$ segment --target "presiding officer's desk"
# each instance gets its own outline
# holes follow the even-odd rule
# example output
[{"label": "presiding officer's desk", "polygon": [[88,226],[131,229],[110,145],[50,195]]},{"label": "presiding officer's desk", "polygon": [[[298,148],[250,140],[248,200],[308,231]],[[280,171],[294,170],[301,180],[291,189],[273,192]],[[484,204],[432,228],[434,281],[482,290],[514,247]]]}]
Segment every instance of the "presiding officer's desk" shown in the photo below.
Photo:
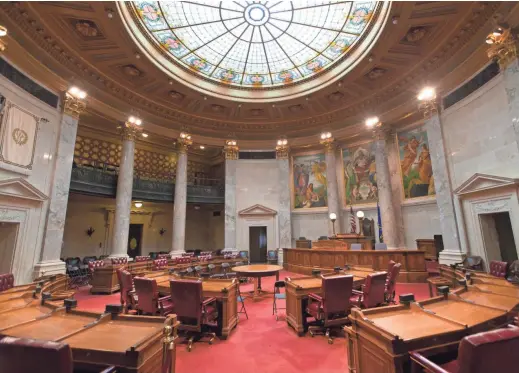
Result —
[{"label": "presiding officer's desk", "polygon": [[[217,301],[218,311],[218,328],[216,334],[221,339],[227,339],[233,329],[237,324],[239,319],[237,309],[237,289],[238,283],[237,279],[203,279],[202,284],[204,297],[215,297]],[[170,280],[175,279],[182,279],[178,276],[164,272],[149,272],[144,275],[149,278],[154,278],[157,282],[159,294],[164,295],[170,295]],[[195,278],[185,277],[185,279],[197,279]]]},{"label": "presiding officer's desk", "polygon": [[389,262],[392,260],[397,263],[401,263],[401,269],[397,282],[424,282],[428,276],[425,265],[425,252],[418,250],[365,250],[357,251],[332,249],[328,250],[323,248],[313,249],[283,248],[283,267],[290,272],[310,275],[313,269],[319,269],[324,272],[331,272],[337,266],[343,267],[347,265],[359,267],[367,267],[374,271],[387,271]]},{"label": "presiding officer's desk", "polygon": [[[306,321],[306,308],[308,300],[308,295],[311,293],[321,294],[322,290],[322,280],[319,275],[318,277],[306,277],[288,278],[285,280],[286,288],[286,316],[287,324],[295,330],[299,336],[303,336],[308,329]],[[357,268],[352,268],[347,271],[341,271],[340,275],[348,274],[354,276],[354,281],[353,288],[359,288],[364,282],[367,274],[374,272],[369,269]],[[325,277],[332,277],[338,275],[334,273],[324,274]]]},{"label": "presiding officer's desk", "polygon": [[[344,328],[347,338],[349,373],[403,373],[410,372],[408,351],[419,350],[425,354],[451,351],[456,349],[459,342],[464,336],[505,326],[513,320],[519,303],[519,299],[506,300],[501,296],[485,293],[469,287],[456,290],[454,294],[432,298],[424,301],[363,310],[353,309],[349,317],[352,324]],[[490,299],[483,300],[486,294]]]}]

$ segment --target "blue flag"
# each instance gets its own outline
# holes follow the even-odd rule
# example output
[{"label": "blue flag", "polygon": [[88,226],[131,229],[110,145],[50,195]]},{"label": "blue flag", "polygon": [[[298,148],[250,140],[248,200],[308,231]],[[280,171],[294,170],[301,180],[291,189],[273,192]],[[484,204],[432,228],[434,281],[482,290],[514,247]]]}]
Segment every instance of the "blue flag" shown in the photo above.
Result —
[{"label": "blue flag", "polygon": [[377,206],[378,224],[379,242],[382,243],[383,243],[383,237],[382,226],[380,210],[378,203],[378,200],[377,202]]}]

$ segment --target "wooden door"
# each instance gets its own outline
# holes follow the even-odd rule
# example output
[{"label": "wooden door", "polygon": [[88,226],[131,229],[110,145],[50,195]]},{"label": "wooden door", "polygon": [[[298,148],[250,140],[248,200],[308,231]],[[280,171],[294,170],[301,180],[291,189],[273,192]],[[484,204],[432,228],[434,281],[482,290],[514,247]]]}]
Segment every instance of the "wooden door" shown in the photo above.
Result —
[{"label": "wooden door", "polygon": [[128,256],[134,258],[141,255],[142,247],[143,224],[130,224],[128,240],[128,245],[127,252]]},{"label": "wooden door", "polygon": [[266,262],[267,248],[267,226],[260,226],[258,227],[249,227],[249,254],[251,263],[262,263]]}]

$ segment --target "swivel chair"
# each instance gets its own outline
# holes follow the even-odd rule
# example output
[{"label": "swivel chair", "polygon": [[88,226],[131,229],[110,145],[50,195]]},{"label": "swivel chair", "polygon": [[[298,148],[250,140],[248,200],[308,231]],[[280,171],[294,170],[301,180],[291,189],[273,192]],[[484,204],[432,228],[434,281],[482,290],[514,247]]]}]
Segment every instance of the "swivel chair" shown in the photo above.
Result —
[{"label": "swivel chair", "polygon": [[362,287],[362,291],[352,290],[353,295],[350,299],[352,305],[357,306],[361,308],[372,308],[380,305],[385,302],[385,288],[387,276],[387,272],[376,272],[378,273],[368,274],[366,278],[365,283]]},{"label": "swivel chair", "polygon": [[134,280],[135,291],[137,296],[138,301],[136,305],[136,309],[139,314],[145,314],[154,316],[158,314],[164,316],[172,312],[173,306],[171,300],[171,296],[159,297],[159,294],[156,280],[142,277],[135,277]]}]

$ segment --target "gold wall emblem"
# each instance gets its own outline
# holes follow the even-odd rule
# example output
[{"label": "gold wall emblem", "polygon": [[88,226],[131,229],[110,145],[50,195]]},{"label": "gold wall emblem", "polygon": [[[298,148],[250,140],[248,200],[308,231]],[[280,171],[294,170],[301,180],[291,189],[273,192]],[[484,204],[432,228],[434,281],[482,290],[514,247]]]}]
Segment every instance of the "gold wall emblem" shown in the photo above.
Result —
[{"label": "gold wall emblem", "polygon": [[12,137],[15,143],[18,145],[22,146],[26,144],[28,140],[28,134],[23,130],[19,128],[15,128],[12,133]]}]

